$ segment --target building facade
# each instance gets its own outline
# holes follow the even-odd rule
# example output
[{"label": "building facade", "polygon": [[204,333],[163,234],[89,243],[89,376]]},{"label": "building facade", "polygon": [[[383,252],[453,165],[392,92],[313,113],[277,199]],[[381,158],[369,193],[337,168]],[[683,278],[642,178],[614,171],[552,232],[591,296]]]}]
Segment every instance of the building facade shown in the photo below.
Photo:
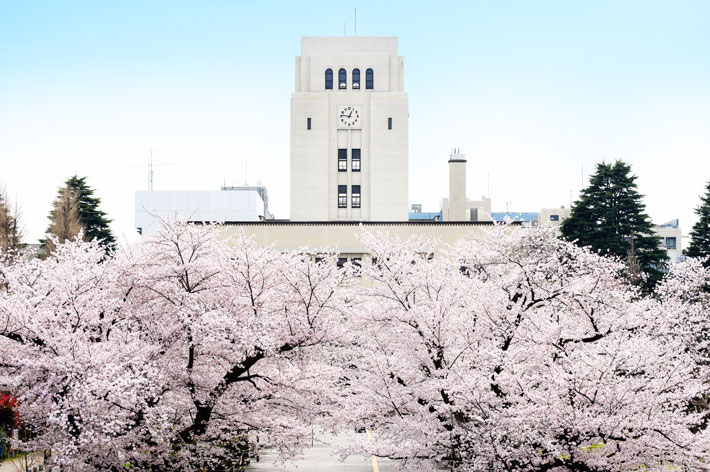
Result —
[{"label": "building facade", "polygon": [[408,221],[408,98],[404,88],[403,58],[398,55],[397,37],[303,37],[300,54],[295,61],[295,89],[291,96],[290,221]]}]

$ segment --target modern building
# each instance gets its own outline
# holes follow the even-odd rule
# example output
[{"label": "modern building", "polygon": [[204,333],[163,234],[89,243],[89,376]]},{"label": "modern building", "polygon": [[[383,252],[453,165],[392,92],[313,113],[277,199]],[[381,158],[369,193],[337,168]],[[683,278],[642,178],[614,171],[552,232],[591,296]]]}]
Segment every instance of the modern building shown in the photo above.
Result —
[{"label": "modern building", "polygon": [[404,59],[398,55],[397,37],[303,37],[301,44],[301,55],[295,59],[295,87],[291,97],[291,142],[290,221],[408,221],[408,98],[404,88]]},{"label": "modern building", "polygon": [[661,246],[666,249],[668,255],[672,262],[684,257],[682,255],[682,232],[677,218],[662,224],[654,226],[654,230],[659,239]]},{"label": "modern building", "polygon": [[220,191],[135,191],[135,225],[138,232],[143,235],[151,235],[161,228],[159,219],[169,220],[177,218],[195,222],[228,222],[249,221],[254,222],[273,219],[268,210],[268,196],[266,188],[262,186],[243,186],[241,187],[222,187]]}]

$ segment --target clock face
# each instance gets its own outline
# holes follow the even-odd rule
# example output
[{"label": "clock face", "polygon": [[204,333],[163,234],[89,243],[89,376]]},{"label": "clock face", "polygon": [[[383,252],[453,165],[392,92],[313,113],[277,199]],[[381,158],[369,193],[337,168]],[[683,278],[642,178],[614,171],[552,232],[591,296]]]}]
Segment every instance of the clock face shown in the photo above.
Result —
[{"label": "clock face", "polygon": [[353,105],[345,106],[338,106],[336,119],[337,117],[338,128],[361,128],[361,106]]}]

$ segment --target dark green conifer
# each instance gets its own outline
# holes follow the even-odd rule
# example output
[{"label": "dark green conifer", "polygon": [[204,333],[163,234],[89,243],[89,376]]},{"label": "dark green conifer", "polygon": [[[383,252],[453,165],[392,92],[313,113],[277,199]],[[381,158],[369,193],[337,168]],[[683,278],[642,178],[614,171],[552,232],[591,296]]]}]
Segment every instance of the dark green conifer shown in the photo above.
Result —
[{"label": "dark green conifer", "polygon": [[687,256],[694,257],[702,257],[709,258],[705,263],[706,266],[710,266],[710,181],[707,182],[705,195],[701,197],[701,205],[694,210],[698,216],[698,220],[694,225],[690,233],[691,241],[687,249],[684,251]]},{"label": "dark green conifer", "polygon": [[637,192],[636,176],[632,175],[630,166],[620,160],[613,163],[597,163],[596,173],[590,177],[589,186],[583,190],[579,200],[574,203],[570,217],[563,222],[561,229],[563,238],[574,241],[580,246],[587,247],[604,255],[612,255],[627,260],[631,257],[638,261],[640,268],[648,277],[644,287],[650,291],[663,275],[668,257],[653,229],[653,225],[645,210],[641,195]]}]

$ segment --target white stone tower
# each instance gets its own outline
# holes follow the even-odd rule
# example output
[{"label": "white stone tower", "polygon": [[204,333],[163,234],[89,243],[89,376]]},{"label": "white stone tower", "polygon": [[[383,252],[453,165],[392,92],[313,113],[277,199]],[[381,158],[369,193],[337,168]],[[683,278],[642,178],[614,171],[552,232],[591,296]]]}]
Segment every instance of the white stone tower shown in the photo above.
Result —
[{"label": "white stone tower", "polygon": [[291,100],[291,204],[290,217],[292,221],[406,221],[408,217],[408,98],[403,86],[403,58],[398,56],[397,37],[303,37],[300,54],[295,61],[295,88]]}]

